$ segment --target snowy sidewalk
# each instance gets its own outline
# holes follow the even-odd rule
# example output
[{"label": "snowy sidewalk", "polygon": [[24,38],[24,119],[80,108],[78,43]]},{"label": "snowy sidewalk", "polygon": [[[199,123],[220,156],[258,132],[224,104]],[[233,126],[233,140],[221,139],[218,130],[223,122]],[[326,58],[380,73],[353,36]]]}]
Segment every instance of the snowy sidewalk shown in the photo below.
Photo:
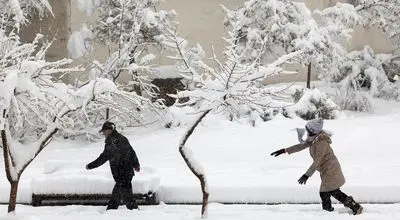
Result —
[{"label": "snowy sidewalk", "polygon": [[[209,211],[209,220],[253,220],[266,219],[277,220],[281,219],[290,220],[344,220],[348,219],[369,220],[396,220],[400,219],[400,204],[384,205],[364,205],[365,209],[363,214],[358,216],[353,216],[349,214],[347,209],[340,205],[334,205],[336,211],[329,213],[321,210],[320,205],[273,205],[269,206],[263,205],[232,205],[210,204]],[[17,212],[16,216],[6,215],[7,206],[0,206],[0,220],[51,220],[55,219],[60,220],[106,220],[110,219],[117,220],[130,220],[134,219],[147,220],[196,220],[200,219],[200,206],[163,205],[155,206],[146,206],[140,207],[141,210],[130,211],[123,207],[116,211],[104,212],[105,207],[76,206],[56,207],[41,207],[35,208],[28,206],[17,205]]]}]

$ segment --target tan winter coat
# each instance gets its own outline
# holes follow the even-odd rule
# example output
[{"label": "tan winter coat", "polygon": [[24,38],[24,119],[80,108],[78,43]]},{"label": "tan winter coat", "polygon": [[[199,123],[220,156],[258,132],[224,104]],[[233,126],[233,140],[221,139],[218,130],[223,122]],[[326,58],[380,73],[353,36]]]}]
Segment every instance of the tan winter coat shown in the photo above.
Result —
[{"label": "tan winter coat", "polygon": [[323,131],[310,143],[301,144],[295,145],[286,149],[287,154],[291,154],[309,148],[310,155],[313,159],[313,163],[307,171],[306,174],[307,176],[311,177],[316,170],[320,172],[321,181],[320,192],[327,192],[332,191],[339,188],[344,185],[345,181],[341,168],[340,164],[335,155],[330,145],[332,142],[329,135]]}]

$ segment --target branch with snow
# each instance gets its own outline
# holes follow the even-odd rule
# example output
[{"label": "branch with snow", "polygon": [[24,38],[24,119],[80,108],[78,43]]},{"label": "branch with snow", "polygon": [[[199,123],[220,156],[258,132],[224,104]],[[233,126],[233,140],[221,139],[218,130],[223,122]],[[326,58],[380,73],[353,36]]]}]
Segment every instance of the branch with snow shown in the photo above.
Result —
[{"label": "branch with snow", "polygon": [[0,12],[2,19],[0,26],[3,28],[5,27],[10,28],[15,28],[19,31],[21,25],[28,23],[28,21],[33,13],[39,14],[38,15],[43,17],[46,12],[54,16],[52,12],[52,8],[48,0],[3,0],[1,5]]},{"label": "branch with snow", "polygon": [[[79,1],[80,8],[88,12],[95,12],[98,16],[94,23],[87,25],[88,29],[84,28],[81,32],[76,32],[70,42],[70,54],[76,57],[83,55],[87,52],[86,48],[91,47],[86,43],[91,42],[97,42],[109,47],[109,55],[106,61],[102,63],[94,61],[90,68],[90,79],[102,78],[106,78],[111,80],[117,84],[119,90],[131,93],[130,96],[136,99],[135,103],[149,103],[153,101],[152,105],[146,104],[134,104],[131,108],[142,110],[149,108],[158,108],[153,110],[157,111],[164,107],[157,98],[159,89],[151,81],[158,76],[153,67],[156,56],[150,52],[156,50],[160,52],[167,50],[171,50],[174,46],[170,40],[166,36],[176,26],[175,19],[176,13],[173,11],[157,10],[160,0],[92,0],[90,1]],[[123,75],[125,80],[120,80]],[[143,97],[148,97],[145,102]],[[78,41],[80,46],[76,47]],[[138,119],[137,115],[133,118]],[[117,45],[113,48],[111,45]]]},{"label": "branch with snow", "polygon": [[318,12],[322,17],[323,22],[330,27],[336,27],[336,33],[339,35],[351,32],[356,26],[372,27],[376,27],[382,30],[383,32],[388,34],[390,38],[399,42],[400,38],[400,3],[396,0],[357,0],[354,5],[343,3],[339,3],[320,12]]}]

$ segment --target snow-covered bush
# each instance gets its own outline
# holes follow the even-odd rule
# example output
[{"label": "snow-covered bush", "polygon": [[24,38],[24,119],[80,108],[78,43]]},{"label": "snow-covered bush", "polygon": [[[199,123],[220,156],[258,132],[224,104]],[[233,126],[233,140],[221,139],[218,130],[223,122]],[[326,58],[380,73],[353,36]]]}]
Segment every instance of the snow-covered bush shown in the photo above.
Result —
[{"label": "snow-covered bush", "polygon": [[[348,53],[345,50],[329,63],[325,64],[320,76],[329,82],[333,82],[334,88],[337,88],[336,100],[342,109],[361,111],[371,111],[370,98],[379,98],[399,100],[399,86],[396,80],[396,65],[387,63],[393,58],[393,55],[387,54],[376,54],[367,46],[361,51],[355,51]],[[384,32],[392,40],[393,44],[398,46],[400,33],[400,3],[396,0],[357,0],[350,2],[353,4],[341,3],[339,2],[333,6],[317,12],[321,19],[321,26],[324,26],[331,36],[337,40],[337,36],[347,39],[351,38],[350,34],[354,28],[361,26],[367,28],[371,27],[378,28]],[[338,82],[341,86],[336,86]]]},{"label": "snow-covered bush", "polygon": [[393,99],[398,100],[399,96],[399,83],[393,80],[393,77],[390,72],[386,72],[383,64],[391,59],[391,55],[383,54],[375,54],[370,47],[366,46],[363,51],[354,51],[348,54],[344,60],[337,66],[338,70],[338,75],[331,75],[331,82],[339,83],[342,89],[346,89],[353,92],[367,92],[371,97],[387,99]]},{"label": "snow-covered bush", "polygon": [[395,56],[393,57],[382,64],[382,66],[385,72],[388,77],[389,81],[393,82],[398,81],[398,77],[400,76],[400,56]]},{"label": "snow-covered bush", "polygon": [[296,104],[287,108],[286,107],[286,111],[289,115],[294,114],[301,118],[305,120],[311,120],[316,118],[329,119],[333,119],[337,118],[338,114],[338,107],[326,94],[315,88],[311,90],[309,89],[297,90],[293,95],[294,100]]},{"label": "snow-covered bush", "polygon": [[274,117],[280,113],[281,111],[278,109],[272,109],[266,108],[263,114],[260,115],[260,117],[264,122],[272,120],[273,118]]},{"label": "snow-covered bush", "polygon": [[338,105],[341,111],[342,110],[346,110],[360,112],[371,112],[373,111],[373,107],[371,97],[367,92],[362,92],[345,89],[341,88],[343,89],[337,89],[336,92],[334,100]]},{"label": "snow-covered bush", "polygon": [[322,11],[315,11],[320,16],[322,25],[328,27],[331,37],[342,36],[346,36],[347,40],[351,38],[350,34],[357,26],[362,26],[366,28],[373,27],[377,27],[385,33],[392,39],[395,45],[399,45],[397,40],[400,34],[400,5],[397,0],[357,0],[352,2],[352,4],[342,3],[338,2],[336,5],[327,8]]}]

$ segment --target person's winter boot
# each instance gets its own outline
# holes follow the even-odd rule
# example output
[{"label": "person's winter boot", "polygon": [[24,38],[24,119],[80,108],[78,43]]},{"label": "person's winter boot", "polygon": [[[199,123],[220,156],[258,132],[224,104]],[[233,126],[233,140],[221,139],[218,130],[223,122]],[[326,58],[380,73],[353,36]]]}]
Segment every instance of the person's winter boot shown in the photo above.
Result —
[{"label": "person's winter boot", "polygon": [[330,212],[334,211],[334,208],[331,206],[324,207],[323,205],[323,210]]},{"label": "person's winter boot", "polygon": [[328,197],[329,198],[324,198],[322,201],[322,206],[323,210],[330,212],[334,211],[334,207],[333,209],[330,198]]},{"label": "person's winter boot", "polygon": [[332,207],[331,198],[330,200],[331,195],[329,193],[325,192],[320,192],[320,196],[322,201],[322,206],[323,210],[330,212],[334,211],[334,208]]},{"label": "person's winter boot", "polygon": [[128,203],[126,205],[129,210],[138,209],[138,206],[135,200],[131,201]]},{"label": "person's winter boot", "polygon": [[363,208],[359,203],[355,202],[353,198],[350,196],[349,196],[344,203],[344,205],[352,210],[354,215],[357,215],[362,213],[363,209]]}]

